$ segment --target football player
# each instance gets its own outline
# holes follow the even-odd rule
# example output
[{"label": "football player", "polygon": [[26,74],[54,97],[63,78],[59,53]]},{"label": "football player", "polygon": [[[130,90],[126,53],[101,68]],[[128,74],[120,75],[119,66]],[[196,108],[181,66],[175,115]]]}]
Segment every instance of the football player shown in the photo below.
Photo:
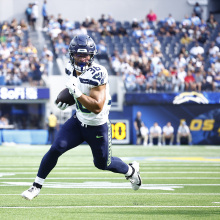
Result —
[{"label": "football player", "polygon": [[[59,131],[52,146],[42,159],[36,178],[32,186],[21,194],[24,199],[31,200],[38,195],[47,176],[55,166],[59,157],[64,153],[69,150],[76,147],[85,141],[89,144],[94,158],[94,164],[98,169],[111,171],[117,173],[125,174],[126,179],[130,180],[133,189],[138,190],[141,185],[141,180],[139,172],[139,163],[135,161],[128,165],[121,160],[120,158],[112,156],[111,148],[112,144],[111,124],[108,118],[111,103],[111,99],[109,91],[108,74],[106,68],[94,62],[94,57],[97,53],[96,46],[92,38],[87,35],[77,35],[71,41],[69,47],[69,52],[70,60],[65,70],[68,79],[66,85],[75,100],[76,106],[76,113],[68,120],[65,123]],[[60,102],[56,105],[62,110],[67,108],[69,104]]]}]

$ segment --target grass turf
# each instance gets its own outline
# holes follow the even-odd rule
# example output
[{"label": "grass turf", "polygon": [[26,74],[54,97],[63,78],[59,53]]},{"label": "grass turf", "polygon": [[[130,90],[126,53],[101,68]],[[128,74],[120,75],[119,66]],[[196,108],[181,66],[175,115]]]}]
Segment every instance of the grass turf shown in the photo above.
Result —
[{"label": "grass turf", "polygon": [[155,146],[151,147],[135,146],[113,146],[113,155],[121,158],[127,163],[132,162],[134,160],[140,162],[140,169],[143,182],[142,187],[137,191],[132,190],[128,181],[126,181],[123,175],[97,170],[93,165],[91,152],[88,146],[83,145],[69,151],[60,157],[57,165],[49,175],[39,196],[32,201],[27,201],[21,198],[20,194],[31,185],[36,175],[40,161],[50,146],[0,146],[0,219],[70,219],[170,219],[220,219],[220,172],[219,168],[220,162],[220,148],[209,146],[163,146],[159,147]]}]

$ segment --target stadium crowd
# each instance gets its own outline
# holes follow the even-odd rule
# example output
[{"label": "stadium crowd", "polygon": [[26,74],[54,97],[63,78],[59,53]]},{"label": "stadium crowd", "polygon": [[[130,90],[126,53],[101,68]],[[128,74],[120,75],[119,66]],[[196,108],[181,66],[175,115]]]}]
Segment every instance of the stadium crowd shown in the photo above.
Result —
[{"label": "stadium crowd", "polygon": [[39,57],[36,47],[32,43],[29,37],[29,30],[30,28],[27,22],[23,19],[19,21],[14,18],[11,22],[5,21],[0,24],[0,85],[5,85],[9,86],[14,85],[24,85],[25,83],[32,86],[44,86],[45,84],[43,77],[49,74],[49,68],[54,54],[45,47],[44,48],[42,53]]},{"label": "stadium crowd", "polygon": [[[202,11],[200,5],[195,5],[194,9],[191,16],[186,15],[181,21],[176,21],[174,17],[170,14],[162,20],[158,20],[156,14],[151,10],[140,22],[135,18],[131,21],[116,21],[110,13],[108,16],[102,14],[98,20],[87,16],[83,22],[75,21],[71,21],[65,18],[64,19],[60,13],[56,18],[53,14],[49,16],[46,10],[46,0],[42,8],[43,24],[43,30],[50,36],[54,49],[55,57],[66,57],[69,44],[73,36],[79,34],[88,34],[95,40],[99,54],[107,57],[115,74],[123,77],[125,87],[127,92],[156,92],[160,91],[171,92],[194,91],[217,91],[220,87],[220,25],[215,19],[212,13],[206,21],[202,17]],[[28,36],[29,29],[35,30],[35,24],[38,17],[36,13],[37,2],[28,6],[26,10],[27,22],[24,19],[19,22],[15,19],[10,22],[5,21],[0,26],[0,78],[4,76],[4,81],[6,85],[20,85],[26,82],[32,85],[44,85],[43,76],[50,74],[50,68],[53,58],[53,53],[45,47],[43,52],[39,59],[37,50],[31,42]]]},{"label": "stadium crowd", "polygon": [[193,91],[215,91],[219,89],[220,85],[220,54],[219,50],[220,42],[220,26],[211,13],[207,20],[202,19],[202,11],[195,6],[191,16],[186,15],[181,21],[176,21],[174,17],[170,14],[163,20],[157,21],[157,15],[151,10],[141,22],[134,18],[132,22],[126,21],[123,22],[117,21],[110,15],[106,16],[102,14],[99,20],[87,16],[83,22],[73,21],[63,18],[60,13],[57,18],[52,14],[48,19],[48,24],[44,29],[51,38],[57,58],[66,56],[70,41],[74,35],[81,34],[87,34],[93,37],[96,43],[99,54],[108,56],[110,62],[115,74],[124,76],[123,77],[125,87],[128,92],[139,91],[153,92],[160,91],[172,92]]}]

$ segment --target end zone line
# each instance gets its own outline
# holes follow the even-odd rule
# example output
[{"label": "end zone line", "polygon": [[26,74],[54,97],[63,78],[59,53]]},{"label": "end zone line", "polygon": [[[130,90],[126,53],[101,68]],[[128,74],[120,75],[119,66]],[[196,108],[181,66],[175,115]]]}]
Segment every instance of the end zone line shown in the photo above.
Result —
[{"label": "end zone line", "polygon": [[220,206],[46,206],[48,207],[42,206],[34,206],[30,207],[0,207],[0,209],[52,209],[57,208],[55,209],[72,208],[220,208]]}]

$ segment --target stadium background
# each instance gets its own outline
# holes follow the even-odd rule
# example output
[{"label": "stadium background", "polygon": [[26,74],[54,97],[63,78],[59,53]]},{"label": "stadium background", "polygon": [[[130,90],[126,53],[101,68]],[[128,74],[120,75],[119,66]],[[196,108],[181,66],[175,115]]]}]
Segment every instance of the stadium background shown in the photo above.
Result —
[{"label": "stadium background", "polygon": [[[186,119],[187,123],[190,127],[193,137],[193,144],[218,144],[220,140],[219,137],[220,119],[218,94],[213,94],[214,98],[210,95],[206,96],[208,103],[204,104],[198,104],[192,101],[185,104],[179,104],[178,106],[173,103],[175,96],[169,99],[162,94],[158,94],[157,103],[148,101],[154,99],[154,94],[124,94],[122,79],[118,76],[110,75],[111,94],[115,97],[110,115],[110,119],[116,123],[122,120],[127,120],[126,134],[129,138],[126,143],[135,144],[135,132],[133,126],[133,122],[137,111],[141,110],[143,114],[142,119],[149,128],[156,120],[162,127],[167,121],[171,121],[176,131],[181,119]],[[53,103],[58,93],[63,87],[62,81],[64,68],[59,59],[55,59],[56,67],[54,70],[53,75],[48,77],[48,83],[46,88],[23,88],[7,87],[1,86],[0,100],[1,112],[9,112],[15,117],[19,117],[24,111],[26,115],[33,114],[40,115],[41,127],[38,131],[34,130],[21,131],[23,135],[16,130],[4,130],[0,132],[0,140],[7,142],[41,144],[46,144],[46,136],[45,121],[51,110],[58,116],[61,124],[72,114],[72,109],[62,112],[58,111]],[[56,15],[60,13],[70,20],[82,22],[87,15],[96,19],[100,18],[101,14],[111,14],[117,21],[132,21],[132,18],[143,19],[151,8],[158,16],[158,21],[171,13],[176,20],[181,20],[185,14],[190,14],[196,1],[179,0],[177,5],[175,0],[168,0],[165,5],[162,0],[148,1],[149,0],[127,1],[118,1],[114,0],[110,1],[85,1],[71,1],[66,0],[62,1],[63,7],[60,7],[60,1],[48,1],[48,9],[50,13]],[[15,17],[18,19],[25,18],[24,12],[27,6],[30,1],[0,0],[0,21],[9,20]],[[206,19],[210,11],[219,10],[219,5],[218,1],[199,1],[203,8],[203,15]],[[47,40],[39,29],[34,36],[35,40],[38,44],[39,53],[42,49]],[[205,120],[211,120],[211,126],[205,127]],[[43,1],[38,1],[40,11],[42,6]],[[39,16],[38,24],[42,23],[41,16]],[[216,14],[216,19],[218,19],[220,15]]]}]

